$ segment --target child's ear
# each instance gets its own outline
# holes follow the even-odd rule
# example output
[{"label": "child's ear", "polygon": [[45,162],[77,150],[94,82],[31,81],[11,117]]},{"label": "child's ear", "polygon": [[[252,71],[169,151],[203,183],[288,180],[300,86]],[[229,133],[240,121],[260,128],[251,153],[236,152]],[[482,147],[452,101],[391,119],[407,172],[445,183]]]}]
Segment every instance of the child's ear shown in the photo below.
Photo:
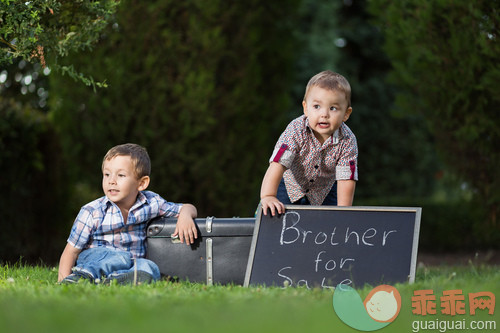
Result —
[{"label": "child's ear", "polygon": [[352,113],[352,107],[348,107],[344,116],[343,122],[346,122],[349,118]]},{"label": "child's ear", "polygon": [[306,116],[307,116],[307,105],[305,100],[304,99],[302,103],[303,109],[303,111]]},{"label": "child's ear", "polygon": [[150,181],[150,177],[148,176],[143,176],[139,181],[139,185],[138,190],[141,191],[145,190],[149,185]]}]

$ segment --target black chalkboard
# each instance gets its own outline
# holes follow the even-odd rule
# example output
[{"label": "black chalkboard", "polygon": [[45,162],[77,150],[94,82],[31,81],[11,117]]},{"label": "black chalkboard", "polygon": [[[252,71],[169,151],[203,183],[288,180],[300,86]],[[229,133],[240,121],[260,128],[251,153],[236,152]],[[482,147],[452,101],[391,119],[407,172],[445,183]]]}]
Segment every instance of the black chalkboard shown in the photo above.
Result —
[{"label": "black chalkboard", "polygon": [[255,226],[244,285],[289,286],[299,286],[332,288],[341,283],[361,288],[366,283],[371,285],[392,284],[399,282],[413,282],[415,277],[416,260],[421,212],[421,208],[309,206],[288,205],[284,214],[277,216],[263,215],[260,206]]}]

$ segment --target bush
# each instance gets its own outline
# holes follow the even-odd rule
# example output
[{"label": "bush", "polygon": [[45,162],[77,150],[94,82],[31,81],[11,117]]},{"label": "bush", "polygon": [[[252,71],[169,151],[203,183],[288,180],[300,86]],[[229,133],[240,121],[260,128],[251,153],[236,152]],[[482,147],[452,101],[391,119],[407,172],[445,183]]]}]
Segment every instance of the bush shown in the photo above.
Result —
[{"label": "bush", "polygon": [[498,219],[500,212],[500,179],[499,175],[500,154],[497,146],[500,141],[499,116],[500,94],[496,83],[500,81],[500,68],[498,64],[500,49],[498,23],[500,19],[500,3],[496,1],[481,0],[472,2],[467,0],[453,1],[444,0],[426,1],[415,0],[399,1],[378,0],[370,2],[371,12],[376,16],[385,38],[385,48],[393,67],[391,78],[400,89],[396,97],[398,108],[403,112],[423,115],[433,135],[440,154],[447,166],[469,184],[481,205],[488,208],[488,218],[479,222],[486,228],[499,228]]},{"label": "bush", "polygon": [[44,114],[11,99],[0,99],[0,185],[4,194],[0,203],[0,210],[2,214],[2,233],[0,233],[0,261],[15,262],[21,257],[28,261],[33,262],[41,258],[45,261],[54,262],[62,250],[67,230],[67,207],[68,203],[64,200],[67,194],[67,187],[64,181],[64,169],[61,163],[61,152],[52,127]]},{"label": "bush", "polygon": [[389,207],[421,207],[422,209],[419,238],[419,251],[436,253],[438,252],[471,251],[493,249],[498,249],[500,242],[500,233],[497,228],[486,226],[484,222],[488,219],[487,209],[480,203],[476,201],[468,199],[454,199],[446,201],[440,201],[433,198],[423,199],[413,199],[409,198],[401,199],[396,198],[390,199],[374,199],[355,202],[359,205]]},{"label": "bush", "polygon": [[290,84],[293,40],[289,33],[288,21],[295,8],[291,1],[273,2],[264,1],[244,2],[183,2],[164,0],[152,2],[124,1],[117,15],[116,21],[106,32],[101,44],[90,54],[78,54],[71,59],[78,67],[100,80],[106,79],[109,87],[95,92],[64,77],[51,77],[52,110],[55,123],[64,138],[64,151],[70,161],[74,179],[83,180],[96,188],[100,187],[100,164],[103,156],[111,146],[127,142],[134,142],[147,147],[152,161],[151,190],[159,193],[169,200],[179,202],[192,202],[197,206],[200,216],[213,215],[217,216],[252,215],[259,201],[260,184],[275,142],[285,125],[284,119],[289,106],[288,88]]}]

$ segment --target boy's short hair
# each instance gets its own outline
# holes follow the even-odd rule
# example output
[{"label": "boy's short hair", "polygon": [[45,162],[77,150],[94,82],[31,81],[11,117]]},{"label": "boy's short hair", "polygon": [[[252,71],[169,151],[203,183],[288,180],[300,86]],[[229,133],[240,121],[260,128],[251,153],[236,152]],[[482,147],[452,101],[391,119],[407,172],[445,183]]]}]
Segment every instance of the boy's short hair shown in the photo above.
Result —
[{"label": "boy's short hair", "polygon": [[146,149],[139,145],[131,143],[126,144],[118,145],[112,148],[108,151],[104,157],[103,161],[102,168],[104,167],[104,162],[113,158],[117,156],[130,156],[135,169],[135,173],[138,179],[139,179],[145,176],[149,176],[151,171],[151,162],[148,154]]},{"label": "boy's short hair", "polygon": [[317,86],[324,89],[331,90],[337,90],[344,93],[349,107],[351,106],[351,88],[349,83],[345,77],[339,74],[329,70],[323,71],[317,74],[310,79],[306,87],[304,98],[305,100],[309,91],[313,86]]}]

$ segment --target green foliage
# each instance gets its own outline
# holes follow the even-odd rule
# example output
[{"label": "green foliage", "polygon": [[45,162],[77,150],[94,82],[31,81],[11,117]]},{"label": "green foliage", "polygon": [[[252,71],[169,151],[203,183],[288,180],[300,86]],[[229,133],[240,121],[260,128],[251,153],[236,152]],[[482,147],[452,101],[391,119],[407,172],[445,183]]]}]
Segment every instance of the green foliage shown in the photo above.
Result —
[{"label": "green foliage", "polygon": [[[294,119],[302,113],[302,101],[304,96],[306,84],[312,76],[324,70],[328,69],[332,70],[336,68],[339,56],[339,50],[335,43],[338,42],[338,33],[339,19],[337,14],[341,6],[341,2],[331,1],[301,0],[297,10],[297,14],[292,32],[298,46],[294,52],[296,55],[296,60],[294,64],[294,81],[290,83],[291,94],[293,99],[293,105],[290,111],[289,120]],[[342,69],[338,69],[339,73],[343,73]],[[283,131],[287,124],[283,123]]]},{"label": "green foliage", "polygon": [[0,90],[1,98],[11,98],[30,106],[35,109],[47,111],[47,101],[49,93],[48,81],[47,77],[51,72],[49,68],[42,69],[40,63],[32,64],[17,57],[13,64],[4,66],[0,74]]},{"label": "green foliage", "polygon": [[377,198],[365,199],[364,203],[369,206],[396,207],[422,207],[422,212],[419,236],[419,251],[427,253],[473,251],[482,250],[497,249],[500,241],[500,234],[495,226],[488,225],[484,223],[488,217],[486,212],[480,202],[463,198],[454,198],[449,200],[443,201],[430,197],[426,199],[418,198],[392,198],[385,197]]},{"label": "green foliage", "polygon": [[442,252],[473,250],[496,248],[500,241],[500,236],[495,227],[485,224],[487,217],[481,203],[476,201],[468,202],[459,202],[437,203],[428,202],[422,204],[423,210],[423,219],[426,223],[422,224],[419,244],[419,248],[431,252],[441,251]]},{"label": "green foliage", "polygon": [[101,82],[95,82],[93,78],[77,72],[72,65],[59,66],[58,59],[66,56],[71,52],[89,49],[99,40],[100,32],[108,25],[120,1],[114,0],[95,1],[87,0],[72,1],[42,0],[21,1],[17,0],[1,0],[0,5],[0,64],[12,63],[14,58],[20,58],[33,63],[40,63],[43,67],[47,65],[93,87],[106,85]]},{"label": "green foliage", "polygon": [[152,161],[152,181],[150,188],[172,201],[195,203],[201,216],[208,215],[225,216],[253,214],[258,203],[260,185],[273,146],[282,128],[289,103],[288,92],[294,43],[288,31],[295,10],[294,3],[289,1],[273,2],[261,1],[229,3],[222,1],[201,2],[191,1],[183,2],[164,0],[154,2],[126,1],[117,14],[116,23],[106,29],[105,38],[93,52],[73,56],[71,61],[86,71],[108,79],[109,89],[93,92],[59,77],[51,81],[52,90],[56,95],[52,102],[53,110],[51,116],[65,140],[63,144],[76,179],[100,188],[100,163],[106,151],[112,146],[126,142],[135,142],[148,148]]},{"label": "green foliage", "polygon": [[459,1],[437,0],[428,3],[416,0],[396,1],[375,0],[371,2],[371,10],[377,17],[385,37],[385,47],[394,69],[391,75],[392,79],[402,90],[396,95],[400,112],[423,115],[436,140],[437,145],[445,162],[475,190],[478,198],[488,211],[489,225],[498,227],[497,223],[500,206],[500,153],[497,146],[500,141],[499,113],[500,103],[500,92],[497,86],[500,81],[500,69],[498,61],[500,54],[500,2],[495,0],[469,1],[465,0]]},{"label": "green foliage", "polygon": [[442,167],[436,155],[429,132],[421,116],[409,115],[398,115],[393,112],[395,89],[386,80],[391,68],[389,60],[383,51],[383,36],[380,30],[371,23],[372,17],[368,11],[366,1],[354,1],[348,5],[344,5],[338,14],[342,19],[338,27],[338,36],[344,40],[345,45],[339,49],[338,71],[345,74],[351,84],[353,93],[352,98],[353,113],[347,123],[357,136],[359,151],[359,171],[360,179],[356,187],[355,204],[359,205],[370,199],[377,198],[410,198],[415,199],[429,196],[434,191],[436,183],[435,174]]},{"label": "green foliage", "polygon": [[66,233],[62,234],[60,230],[68,228],[67,221],[67,204],[63,201],[69,190],[64,181],[64,171],[60,158],[60,149],[52,128],[45,115],[30,108],[12,99],[0,98],[0,185],[3,193],[0,205],[3,223],[0,235],[0,261],[16,261],[21,256],[31,261],[42,259],[50,261],[55,260],[54,249],[63,247]]}]

